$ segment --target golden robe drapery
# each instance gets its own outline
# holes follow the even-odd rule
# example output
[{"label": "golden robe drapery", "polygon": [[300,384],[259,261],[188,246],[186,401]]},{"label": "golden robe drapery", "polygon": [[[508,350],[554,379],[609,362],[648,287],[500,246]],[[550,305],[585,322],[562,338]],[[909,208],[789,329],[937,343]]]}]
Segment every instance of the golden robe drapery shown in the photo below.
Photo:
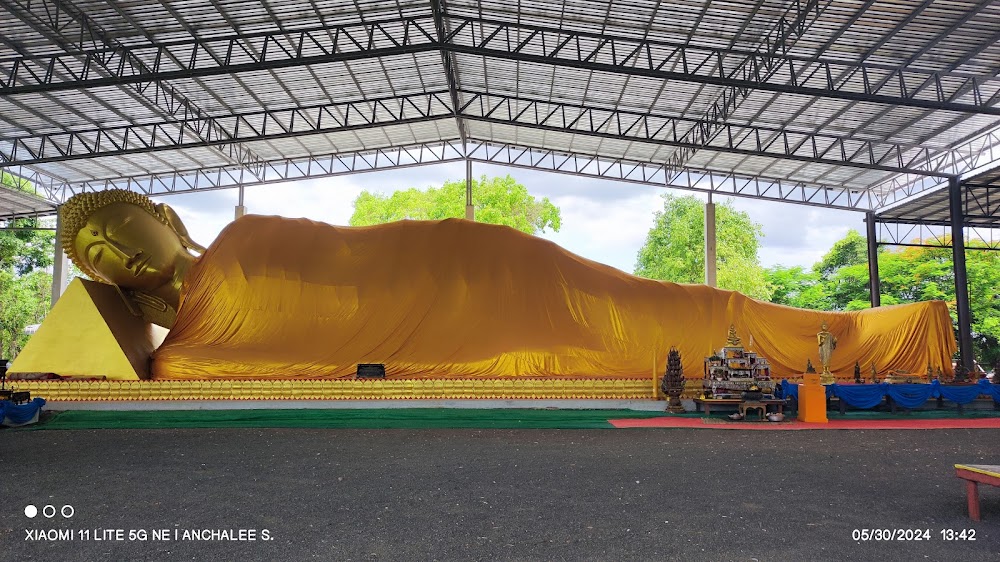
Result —
[{"label": "golden robe drapery", "polygon": [[385,363],[388,377],[651,377],[655,363],[661,372],[670,346],[680,349],[688,378],[701,377],[703,357],[724,344],[729,324],[734,324],[744,344],[768,358],[777,377],[803,372],[808,357],[818,366],[817,333],[825,320],[839,341],[830,369],[848,377],[856,360],[867,368],[874,359],[881,371],[923,372],[929,365],[949,371],[956,344],[946,304],[938,301],[842,313],[808,311],[757,301],[731,291],[643,279],[574,255],[551,242],[504,227],[453,219],[438,221],[405,221],[370,227],[337,227],[307,220],[248,215],[229,225],[187,276],[176,324],[153,358],[154,379],[352,377],[358,363]]}]

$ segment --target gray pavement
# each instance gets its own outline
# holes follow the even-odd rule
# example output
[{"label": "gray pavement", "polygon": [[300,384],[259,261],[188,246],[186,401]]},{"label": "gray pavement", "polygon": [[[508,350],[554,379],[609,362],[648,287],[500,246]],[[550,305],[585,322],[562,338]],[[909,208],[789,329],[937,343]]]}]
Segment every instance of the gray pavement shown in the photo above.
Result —
[{"label": "gray pavement", "polygon": [[[424,560],[513,559],[536,560],[1000,560],[1000,488],[986,488],[981,491],[984,522],[974,523],[967,519],[963,486],[954,475],[953,463],[1000,463],[1000,432],[994,430],[745,432],[698,430],[395,430],[223,429],[193,430],[0,431],[2,507],[0,511],[0,550],[6,560]],[[930,540],[854,541],[853,529],[929,530]],[[184,530],[256,530],[256,541],[184,540]],[[72,506],[73,518],[25,517],[24,507]],[[942,540],[941,530],[974,529],[976,540]],[[45,530],[73,531],[73,539],[42,540]],[[152,530],[166,530],[166,540],[152,538]],[[264,528],[272,540],[260,540]]]}]

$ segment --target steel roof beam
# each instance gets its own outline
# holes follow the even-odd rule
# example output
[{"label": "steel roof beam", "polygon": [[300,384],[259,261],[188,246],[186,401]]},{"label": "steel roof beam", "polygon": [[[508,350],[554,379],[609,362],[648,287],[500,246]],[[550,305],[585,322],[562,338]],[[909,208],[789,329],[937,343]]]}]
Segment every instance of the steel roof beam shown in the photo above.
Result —
[{"label": "steel roof beam", "polygon": [[[993,77],[950,72],[933,72],[869,64],[858,64],[811,58],[703,47],[450,16],[452,31],[440,42],[433,17],[416,17],[270,33],[256,33],[83,52],[78,54],[0,59],[0,96],[125,84],[148,84],[170,80],[446,49],[452,52],[528,62],[559,65],[596,71],[836,99],[969,113],[1000,115],[1000,80]],[[99,76],[95,68],[115,69],[112,76]],[[130,60],[142,60],[149,70],[126,63]]]},{"label": "steel roof beam", "polygon": [[[593,107],[587,106],[481,93],[466,93],[471,96],[460,111],[466,119],[501,124],[508,124],[552,131],[722,152],[901,173],[936,176],[937,171],[924,169],[919,163],[928,159],[931,153],[927,149],[890,143],[874,143],[870,141],[769,127],[757,127]],[[689,140],[693,129],[717,129],[719,133],[711,144],[696,144]]]},{"label": "steel roof beam", "polygon": [[128,189],[152,196],[265,184],[455,161],[470,160],[485,163],[699,192],[834,208],[862,211],[871,210],[873,202],[869,193],[837,187],[814,185],[786,180],[745,176],[729,173],[690,170],[671,181],[661,163],[581,155],[524,146],[517,146],[470,138],[467,151],[459,139],[390,148],[374,149],[305,158],[288,158],[265,162],[262,180],[239,167],[229,166],[48,186],[45,190],[52,202],[61,203],[76,193],[114,188]]},{"label": "steel roof beam", "polygon": [[[450,90],[279,110],[251,112],[205,119],[169,120],[155,123],[64,132],[0,140],[0,168],[31,165],[107,156],[122,156],[228,143],[234,141],[259,141],[411,123],[451,117],[461,121],[470,120],[653,144],[902,173],[933,176],[938,173],[924,164],[935,161],[927,148],[769,127],[735,125],[662,115],[608,109],[529,98],[495,95],[467,90]],[[693,129],[720,131],[711,144],[696,145],[688,140]],[[467,101],[456,112],[451,105],[460,92]]]},{"label": "steel roof beam", "polygon": [[[802,34],[821,13],[818,0],[807,0],[803,3],[797,1],[785,11],[788,16],[795,9],[795,18],[790,21],[784,14],[780,19],[776,28],[763,38],[761,46],[756,51],[770,54],[787,53],[789,39],[793,39]],[[722,91],[703,114],[702,119],[711,122],[725,122],[747,98],[752,90],[730,86]],[[685,166],[696,152],[697,148],[686,148],[674,152],[667,161],[668,166],[679,170]],[[709,142],[722,131],[714,128],[698,128],[692,130],[690,134],[692,143],[696,145]],[[747,57],[741,62],[744,66],[752,64],[753,58]]]},{"label": "steel roof beam", "polygon": [[[88,47],[98,50],[111,49],[121,49],[128,53],[124,45],[106,33],[83,12],[73,7],[69,2],[52,0],[13,0],[6,6],[9,11],[24,21],[30,16],[47,29],[45,35],[54,37],[54,42],[73,56],[72,52]],[[225,136],[225,131],[219,127],[192,102],[176,89],[165,83],[155,82],[151,84],[128,83],[129,90],[165,116],[196,117],[203,121],[209,131],[213,132],[216,137]],[[258,155],[239,143],[221,143],[214,146],[233,162],[253,167],[261,161]],[[103,74],[110,75],[123,71],[143,73],[151,71],[146,62],[131,54],[127,54],[118,60],[115,69],[107,65],[107,59],[92,59],[101,64]],[[74,42],[65,39],[67,33],[75,37]]]},{"label": "steel roof beam", "polygon": [[129,177],[99,180],[59,185],[51,192],[51,200],[61,203],[77,193],[117,188],[130,190],[153,196],[287,182],[313,178],[327,177],[418,166],[463,160],[465,152],[458,140],[421,143],[412,145],[322,155],[306,158],[285,158],[264,162],[261,175],[249,173],[243,166],[222,166]]},{"label": "steel roof beam", "polygon": [[803,205],[859,211],[869,211],[873,202],[867,192],[838,187],[820,186],[779,179],[688,169],[684,173],[671,177],[663,164],[620,158],[604,158],[545,149],[480,141],[478,145],[473,147],[469,156],[471,160],[498,165],[547,171],[551,172],[698,192],[799,204]]},{"label": "steel roof beam", "polygon": [[991,76],[926,71],[871,64],[858,64],[814,58],[693,46],[469,18],[452,18],[457,23],[444,48],[475,55],[573,67],[619,74],[632,74],[664,79],[809,96],[970,113],[1000,114],[1000,81]]},{"label": "steel roof beam", "polygon": [[[939,171],[965,177],[966,173],[980,166],[986,152],[993,153],[993,145],[988,145],[962,152],[953,149],[952,154],[962,156],[949,162],[942,162],[935,168]],[[937,46],[942,41],[985,9],[989,3],[980,3],[963,12],[962,16],[911,55],[903,62],[903,66],[908,66]],[[932,0],[925,0],[920,6],[915,8],[889,33],[885,34],[859,57],[859,61],[864,62],[886,43],[932,4]],[[997,32],[991,39],[984,42],[951,63],[943,70],[947,72],[955,70],[993,45],[1000,36]],[[856,103],[852,102],[841,108],[822,122],[818,128],[822,129],[854,110]],[[990,137],[993,126],[985,127],[965,141],[961,146],[970,146]],[[935,128],[934,132],[926,135],[921,143],[929,141],[955,125],[955,120],[950,120]],[[923,115],[917,115],[897,126],[895,131],[905,131],[927,117]],[[896,196],[896,200],[907,197],[924,189],[937,187],[936,183],[928,186],[925,181],[921,181],[915,190],[911,188],[903,192],[902,197]],[[856,128],[859,130],[866,130],[881,117],[877,114],[869,117]],[[799,112],[808,111],[818,101],[814,99],[803,105]],[[896,185],[891,189],[898,189],[898,178],[893,178],[881,184]]]},{"label": "steel roof beam", "polygon": [[[929,223],[911,223],[903,221],[888,221],[876,220],[878,231],[879,244],[909,247],[951,248],[950,224],[946,221]],[[964,248],[968,250],[987,250],[1000,251],[1000,231],[995,223],[967,223],[963,231]]]},{"label": "steel roof beam", "polygon": [[[949,151],[933,153],[924,166],[939,173],[960,176],[964,181],[972,178],[984,168],[1000,161],[1000,127],[952,147]],[[879,207],[885,207],[931,191],[943,184],[940,180],[932,177],[907,174],[901,174],[877,186],[883,194],[879,196]]]},{"label": "steel roof beam", "polygon": [[[453,108],[460,106],[458,94],[459,84],[458,71],[454,53],[441,50],[441,57],[449,87],[449,94]],[[445,0],[431,0],[431,6],[434,17],[434,21],[437,39],[438,43],[443,43],[448,32],[445,16],[446,9]],[[455,122],[464,146],[467,142],[468,136],[467,127],[461,117],[456,113]]]},{"label": "steel roof beam", "polygon": [[[150,85],[165,81],[369,58],[439,49],[433,18],[422,16],[367,23],[319,26],[307,29],[241,34],[135,46],[122,46],[78,53],[36,57],[17,57],[0,60],[0,96],[130,84]],[[102,76],[98,68],[113,69],[111,76]],[[142,65],[130,64],[133,60],[142,61]]]},{"label": "steel roof beam", "polygon": [[150,124],[100,128],[12,139],[0,139],[0,168],[113,156],[124,156],[222,144],[236,140],[245,142],[273,140],[315,134],[330,133],[456,117],[449,99],[449,92],[445,90],[412,95],[301,107],[291,109],[250,112],[211,118],[211,123],[225,133],[219,135],[205,119],[169,120]]}]

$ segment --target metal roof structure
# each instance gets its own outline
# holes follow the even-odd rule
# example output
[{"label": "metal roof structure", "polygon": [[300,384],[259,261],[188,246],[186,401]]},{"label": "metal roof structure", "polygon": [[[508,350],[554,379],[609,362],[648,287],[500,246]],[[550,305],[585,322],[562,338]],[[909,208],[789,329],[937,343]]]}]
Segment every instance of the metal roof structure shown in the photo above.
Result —
[{"label": "metal roof structure", "polygon": [[861,211],[881,211],[938,189],[952,177],[971,179],[1000,165],[1000,2],[949,0],[732,0],[728,1],[452,0],[204,0],[1,0],[0,19],[0,169],[35,182],[39,194],[56,205],[78,191],[122,187],[153,195],[258,184],[456,160],[473,160],[693,190]]},{"label": "metal roof structure", "polygon": [[[874,218],[879,227],[878,238],[882,243],[905,246],[929,246],[948,247],[951,243],[951,213],[949,192],[946,188],[931,191],[901,204],[881,211]],[[962,184],[960,203],[965,231],[964,241],[967,248],[1000,250],[1000,171],[992,171]]]},{"label": "metal roof structure", "polygon": [[37,217],[50,215],[55,213],[57,207],[53,202],[33,194],[5,188],[0,190],[0,215],[5,219],[11,219]]}]

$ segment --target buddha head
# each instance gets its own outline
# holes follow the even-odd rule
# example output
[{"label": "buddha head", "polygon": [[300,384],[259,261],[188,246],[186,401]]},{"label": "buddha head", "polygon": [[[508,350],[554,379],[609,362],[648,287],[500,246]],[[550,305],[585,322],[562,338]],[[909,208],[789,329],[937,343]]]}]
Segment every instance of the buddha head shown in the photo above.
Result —
[{"label": "buddha head", "polygon": [[189,251],[204,252],[204,248],[193,242],[176,213],[165,204],[154,204],[148,197],[126,190],[113,189],[104,191],[78,194],[59,208],[62,225],[61,242],[66,252],[80,269],[93,279],[117,287],[131,310],[157,324],[172,323],[180,298],[180,290],[184,275],[196,259]]}]

